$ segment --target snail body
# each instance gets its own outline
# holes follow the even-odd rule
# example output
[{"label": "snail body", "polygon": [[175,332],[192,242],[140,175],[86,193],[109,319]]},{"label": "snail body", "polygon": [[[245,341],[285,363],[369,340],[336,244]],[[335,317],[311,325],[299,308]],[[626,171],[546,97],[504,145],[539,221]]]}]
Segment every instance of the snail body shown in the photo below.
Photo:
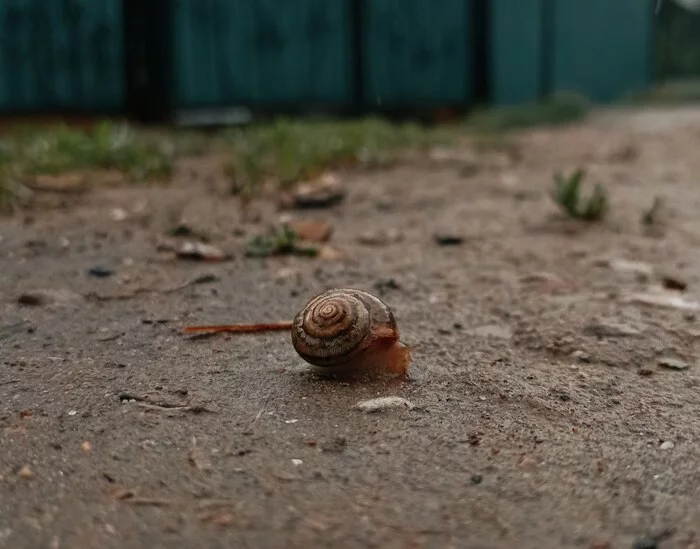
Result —
[{"label": "snail body", "polygon": [[293,347],[299,356],[321,373],[347,375],[406,375],[411,359],[411,349],[399,341],[399,332],[393,312],[386,304],[374,295],[355,289],[342,288],[328,290],[312,298],[295,316],[292,322],[291,334]]}]

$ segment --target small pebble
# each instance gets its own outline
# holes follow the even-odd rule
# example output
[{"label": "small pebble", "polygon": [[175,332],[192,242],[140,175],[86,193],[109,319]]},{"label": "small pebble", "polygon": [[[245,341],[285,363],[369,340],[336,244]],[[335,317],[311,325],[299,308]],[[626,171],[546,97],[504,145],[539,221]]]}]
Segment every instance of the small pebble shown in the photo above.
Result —
[{"label": "small pebble", "polygon": [[666,289],[678,291],[682,291],[686,290],[688,285],[686,281],[678,274],[674,273],[667,272],[661,276],[661,280],[663,285]]},{"label": "small pebble", "polygon": [[25,465],[17,472],[17,475],[21,478],[27,480],[33,478],[34,474],[31,468],[30,467]]},{"label": "small pebble", "polygon": [[106,278],[113,275],[115,271],[106,267],[101,266],[97,266],[88,270],[88,275],[98,278]]},{"label": "small pebble", "polygon": [[303,464],[303,461],[299,459],[292,459],[292,464],[295,466],[299,466]]},{"label": "small pebble", "polygon": [[395,243],[401,242],[403,239],[403,234],[395,229],[392,228],[384,230],[368,231],[359,235],[357,239],[360,244],[371,246],[386,246]]},{"label": "small pebble", "polygon": [[333,233],[333,228],[329,222],[323,220],[307,219],[302,219],[298,220],[291,220],[289,223],[290,228],[293,230],[299,239],[310,242],[327,242],[331,237]]},{"label": "small pebble", "polygon": [[404,398],[395,396],[391,396],[387,397],[383,397],[359,402],[355,407],[367,413],[372,413],[394,408],[405,408],[412,409],[414,408],[414,404]]},{"label": "small pebble", "polygon": [[438,233],[434,235],[435,242],[440,246],[452,246],[461,245],[465,240],[463,236],[457,234],[449,233]]},{"label": "small pebble", "polygon": [[229,255],[225,252],[217,247],[212,245],[200,242],[184,242],[176,252],[177,256],[182,259],[206,261],[222,261],[228,259]]},{"label": "small pebble", "polygon": [[641,332],[635,328],[629,325],[621,323],[604,321],[600,321],[591,323],[584,327],[584,334],[600,337],[637,337],[641,336]]},{"label": "small pebble", "polygon": [[572,358],[578,359],[582,362],[590,362],[590,356],[585,352],[581,350],[576,350],[571,353]]},{"label": "small pebble", "polygon": [[680,360],[669,357],[663,357],[658,360],[658,364],[662,367],[667,369],[678,370],[685,370],[689,368],[689,364],[686,363]]},{"label": "small pebble", "polygon": [[630,273],[638,277],[640,281],[648,280],[653,274],[654,270],[652,265],[646,262],[629,260],[621,258],[614,258],[612,259],[607,259],[597,260],[596,263],[602,266],[606,266],[619,273]]},{"label": "small pebble", "polygon": [[669,450],[674,448],[675,444],[671,441],[665,441],[658,447],[662,450]]},{"label": "small pebble", "polygon": [[299,209],[308,209],[329,208],[341,203],[345,199],[346,191],[344,187],[333,174],[325,174],[319,181],[300,183],[293,193],[293,206]]},{"label": "small pebble", "polygon": [[61,290],[41,289],[21,294],[16,301],[20,304],[27,306],[39,306],[55,304],[67,303],[80,300],[82,296],[69,290],[59,289]]},{"label": "small pebble", "polygon": [[634,294],[625,298],[623,301],[626,303],[637,304],[672,309],[676,309],[691,312],[695,312],[700,311],[700,302],[687,299],[679,295],[675,292],[665,292],[653,291],[655,292]]},{"label": "small pebble", "polygon": [[124,209],[120,208],[115,208],[110,210],[110,217],[115,221],[121,221],[125,220],[128,216],[127,212]]}]

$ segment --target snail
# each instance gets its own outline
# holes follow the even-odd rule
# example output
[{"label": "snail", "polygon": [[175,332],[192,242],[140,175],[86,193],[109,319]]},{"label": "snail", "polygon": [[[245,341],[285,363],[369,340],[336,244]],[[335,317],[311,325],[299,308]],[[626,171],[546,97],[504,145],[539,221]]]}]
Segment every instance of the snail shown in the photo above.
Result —
[{"label": "snail", "polygon": [[318,371],[341,374],[394,374],[405,375],[410,364],[411,352],[409,347],[400,342],[398,328],[393,312],[383,301],[371,294],[356,289],[332,289],[315,296],[295,315],[292,325],[292,344],[298,355]]},{"label": "snail", "polygon": [[185,333],[204,332],[258,333],[268,331],[291,331],[291,342],[296,353],[318,373],[342,376],[405,376],[411,363],[411,348],[400,341],[398,329],[394,314],[387,304],[372,294],[356,289],[340,288],[325,291],[312,298],[297,312],[292,321],[261,324],[244,324],[205,326],[193,326],[185,328]]}]

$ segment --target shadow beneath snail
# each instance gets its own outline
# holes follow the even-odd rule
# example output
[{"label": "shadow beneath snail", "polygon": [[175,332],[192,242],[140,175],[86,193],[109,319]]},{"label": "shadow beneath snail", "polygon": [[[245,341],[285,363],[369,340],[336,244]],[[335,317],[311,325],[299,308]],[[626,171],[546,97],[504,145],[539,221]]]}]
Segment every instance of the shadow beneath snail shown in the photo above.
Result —
[{"label": "shadow beneath snail", "polygon": [[[388,367],[386,360],[366,362],[351,361],[341,369],[334,367],[320,367],[305,363],[298,372],[300,381],[307,383],[352,387],[367,387],[374,391],[378,388],[385,389],[396,389],[414,387],[426,381],[428,373],[416,363],[412,356],[408,356],[411,360],[397,372]],[[413,347],[409,350],[412,354]]]},{"label": "shadow beneath snail", "polygon": [[414,349],[404,344],[394,340],[387,340],[383,342],[377,342],[372,348],[341,363],[328,364],[323,366],[307,361],[307,379],[340,382],[347,384],[357,384],[378,386],[393,387],[419,382],[424,379],[424,374],[417,369],[414,363],[413,354]]},{"label": "shadow beneath snail", "polygon": [[352,387],[371,387],[375,389],[379,387],[384,388],[397,388],[409,386],[414,381],[413,377],[409,375],[400,377],[395,375],[390,377],[384,376],[369,375],[363,376],[357,375],[351,376],[337,375],[309,370],[303,374],[302,380],[306,383],[337,385]]}]

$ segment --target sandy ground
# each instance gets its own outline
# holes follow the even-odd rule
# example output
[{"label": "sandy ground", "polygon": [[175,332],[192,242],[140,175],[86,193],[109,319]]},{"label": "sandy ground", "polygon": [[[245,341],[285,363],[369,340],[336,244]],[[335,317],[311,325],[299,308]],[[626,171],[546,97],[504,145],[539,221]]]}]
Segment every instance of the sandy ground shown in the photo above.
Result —
[{"label": "sandy ground", "polygon": [[[0,547],[45,549],[197,547],[498,548],[700,548],[700,366],[697,362],[700,328],[694,310],[700,297],[700,154],[700,111],[607,115],[573,128],[531,131],[518,139],[519,159],[492,153],[474,157],[470,151],[377,173],[340,176],[350,191],[345,202],[329,210],[291,215],[329,220],[335,229],[330,244],[344,257],[245,259],[242,245],[281,216],[273,202],[259,201],[243,216],[235,198],[217,192],[217,175],[200,162],[189,163],[170,188],[113,189],[92,193],[74,207],[0,220]],[[416,348],[411,380],[394,385],[350,384],[311,376],[284,333],[191,339],[180,332],[184,324],[288,320],[309,298],[328,287],[357,287],[381,296],[394,309],[404,341]],[[548,194],[554,169],[588,168],[588,183],[603,182],[611,193],[611,211],[604,223],[588,225],[559,219]],[[180,220],[213,235],[213,242],[234,255],[223,263],[173,261],[158,251],[169,229]],[[382,396],[402,396],[415,406],[369,413],[354,408],[358,402]],[[639,219],[658,194],[667,201],[650,236]],[[688,288],[660,294],[666,305],[639,302],[663,282]],[[357,241],[366,232],[399,234],[395,241],[368,245]],[[442,230],[464,237],[462,245],[438,246],[432,236]],[[43,305],[20,305],[20,294],[50,289]],[[111,268],[115,274],[100,279],[87,273],[93,267]],[[208,273],[214,281],[182,286]],[[110,216],[116,207],[128,215],[119,221]]]}]

